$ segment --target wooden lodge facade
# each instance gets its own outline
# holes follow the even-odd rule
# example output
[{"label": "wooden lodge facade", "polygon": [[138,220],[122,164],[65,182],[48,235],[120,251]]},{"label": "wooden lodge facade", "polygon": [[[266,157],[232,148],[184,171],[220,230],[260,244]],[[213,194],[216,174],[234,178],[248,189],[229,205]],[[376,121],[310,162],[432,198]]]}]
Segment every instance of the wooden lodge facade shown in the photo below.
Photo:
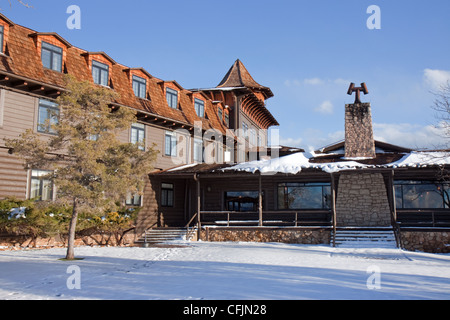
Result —
[{"label": "wooden lodge facade", "polygon": [[[153,76],[144,68],[123,66],[104,52],[91,52],[75,47],[56,33],[38,32],[16,24],[0,13],[0,198],[11,197],[26,199],[53,200],[57,195],[51,182],[41,178],[47,173],[37,168],[24,171],[22,162],[5,147],[4,138],[16,138],[27,129],[32,129],[44,137],[51,133],[43,127],[50,115],[50,110],[59,108],[54,101],[65,89],[64,74],[72,74],[77,80],[88,81],[95,85],[107,87],[119,94],[118,100],[111,102],[111,106],[131,108],[137,112],[136,123],[119,136],[123,142],[140,143],[145,142],[145,149],[155,145],[159,152],[155,165],[155,171],[162,171],[176,166],[207,161],[233,162],[238,159],[247,160],[251,149],[267,146],[267,128],[279,124],[265,106],[266,100],[274,96],[269,88],[260,85],[253,79],[241,61],[237,60],[217,87],[201,90],[187,90],[174,80],[166,81]],[[126,200],[127,205],[143,206],[147,212],[155,209],[152,188],[149,184],[143,196],[136,196]],[[238,148],[238,139],[244,140],[243,147]]]},{"label": "wooden lodge facade", "polygon": [[450,186],[445,177],[450,165],[449,156],[442,152],[423,153],[373,140],[370,104],[358,103],[346,106],[346,140],[309,154],[300,149],[282,148],[268,148],[267,128],[280,125],[265,105],[273,95],[271,89],[256,82],[240,60],[236,60],[217,87],[185,90],[178,82],[159,79],[143,68],[123,66],[104,52],[92,52],[77,48],[56,33],[38,32],[16,24],[0,13],[0,199],[10,197],[50,201],[58,197],[52,182],[43,178],[48,173],[38,168],[24,170],[22,162],[5,147],[3,138],[16,138],[28,128],[45,136],[51,133],[40,128],[49,118],[50,111],[59,108],[53,100],[65,91],[63,75],[68,74],[96,85],[108,87],[121,95],[110,105],[135,109],[137,116],[135,124],[120,135],[121,141],[134,143],[145,142],[145,149],[155,145],[159,152],[155,165],[155,171],[151,173],[143,195],[123,199],[126,205],[142,207],[137,223],[137,235],[154,228],[183,227],[196,231],[201,238],[211,240],[281,241],[299,243],[333,243],[339,228],[394,229],[399,244],[407,248],[431,251],[445,251],[450,241]]}]

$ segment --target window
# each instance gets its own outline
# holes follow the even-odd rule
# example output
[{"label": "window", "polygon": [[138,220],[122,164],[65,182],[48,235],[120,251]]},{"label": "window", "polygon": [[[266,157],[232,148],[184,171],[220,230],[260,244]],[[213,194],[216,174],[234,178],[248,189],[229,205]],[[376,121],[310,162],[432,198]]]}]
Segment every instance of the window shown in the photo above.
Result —
[{"label": "window", "polygon": [[144,124],[134,123],[131,128],[131,143],[136,144],[140,144],[139,149],[144,151],[145,149],[145,126]]},{"label": "window", "polygon": [[31,175],[31,182],[30,199],[34,199],[40,201],[49,201],[53,200],[53,184],[49,177],[52,173],[51,171],[36,170],[32,170]]},{"label": "window", "polygon": [[253,212],[258,211],[259,203],[259,191],[231,191],[229,192],[225,192],[225,206],[226,210],[230,211],[243,212]]},{"label": "window", "polygon": [[94,60],[92,62],[92,72],[94,83],[105,86],[109,86],[109,66]]},{"label": "window", "polygon": [[163,183],[162,182],[161,189],[161,206],[164,207],[173,207],[174,205],[174,188],[173,184]]},{"label": "window", "polygon": [[229,126],[229,114],[227,113],[225,113],[225,120],[224,118],[225,124],[228,128]]},{"label": "window", "polygon": [[126,201],[126,205],[130,206],[134,206],[138,207],[141,206],[142,200],[142,196],[138,195],[132,195],[131,193],[129,194],[128,195]]},{"label": "window", "polygon": [[166,131],[165,136],[165,155],[168,156],[176,157],[177,155],[177,143],[176,134],[177,133],[173,132]]},{"label": "window", "polygon": [[63,49],[61,48],[45,42],[42,42],[41,57],[43,65],[45,68],[60,72],[62,72],[62,63]]},{"label": "window", "polygon": [[0,52],[3,53],[4,53],[4,27],[2,26],[0,26]]},{"label": "window", "polygon": [[450,189],[450,185],[448,184],[435,181],[395,181],[394,185],[395,187],[396,205],[398,209],[439,209],[450,208],[450,199],[449,195]]},{"label": "window", "polygon": [[194,161],[197,162],[203,162],[203,151],[204,146],[203,144],[203,140],[198,138],[195,138],[194,141]]},{"label": "window", "polygon": [[242,123],[243,135],[244,138],[248,138],[248,124],[244,122]]},{"label": "window", "polygon": [[327,210],[331,208],[331,188],[330,183],[282,183],[278,185],[278,209],[283,210],[314,209],[318,209]]},{"label": "window", "polygon": [[44,99],[39,100],[38,123],[38,129],[37,127],[38,132],[45,133],[56,134],[56,131],[53,126],[58,124],[59,110],[58,104]]},{"label": "window", "polygon": [[166,88],[166,97],[169,107],[176,109],[177,109],[178,105],[178,93],[177,91],[170,88]]},{"label": "window", "polygon": [[195,107],[195,110],[197,114],[200,118],[204,118],[204,101],[197,99],[196,98],[194,103]]},{"label": "window", "polygon": [[262,139],[261,135],[258,135],[257,138],[257,145],[258,147],[262,147],[263,146]]},{"label": "window", "polygon": [[140,77],[136,76],[133,75],[132,83],[133,89],[135,96],[140,98],[145,99],[146,97],[146,80]]},{"label": "window", "polygon": [[218,117],[221,123],[223,122],[223,109],[220,107],[218,107]]}]

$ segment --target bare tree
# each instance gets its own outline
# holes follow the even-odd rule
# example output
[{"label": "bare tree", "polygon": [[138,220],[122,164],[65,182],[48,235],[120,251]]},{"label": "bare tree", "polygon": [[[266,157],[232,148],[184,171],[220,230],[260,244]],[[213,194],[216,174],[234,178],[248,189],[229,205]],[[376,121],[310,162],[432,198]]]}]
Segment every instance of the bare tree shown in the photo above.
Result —
[{"label": "bare tree", "polygon": [[436,91],[432,92],[435,97],[432,107],[432,109],[436,111],[436,118],[439,122],[439,126],[444,128],[445,139],[450,139],[450,80],[445,84],[440,86],[440,88]]},{"label": "bare tree", "polygon": [[[32,8],[32,6],[30,4],[26,3],[25,2],[21,0],[17,0],[17,2],[24,6],[28,8]],[[8,0],[10,7],[12,7],[12,1],[10,0]]]}]

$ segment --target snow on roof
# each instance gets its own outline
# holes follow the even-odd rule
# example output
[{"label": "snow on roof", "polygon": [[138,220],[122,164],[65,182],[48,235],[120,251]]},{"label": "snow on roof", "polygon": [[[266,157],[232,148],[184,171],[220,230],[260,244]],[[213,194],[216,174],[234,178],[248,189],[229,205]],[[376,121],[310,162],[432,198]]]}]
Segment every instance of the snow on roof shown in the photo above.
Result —
[{"label": "snow on roof", "polygon": [[413,152],[406,155],[398,161],[389,164],[381,165],[368,165],[353,161],[345,161],[321,163],[314,163],[309,160],[316,155],[309,153],[297,153],[274,159],[254,161],[240,164],[227,168],[220,169],[223,171],[237,171],[253,173],[259,172],[263,174],[273,173],[296,174],[300,172],[304,169],[318,169],[328,173],[333,173],[350,170],[372,168],[389,168],[412,167],[423,167],[441,165],[450,165],[450,153],[442,152]]},{"label": "snow on roof", "polygon": [[398,161],[392,163],[387,165],[387,167],[397,168],[410,167],[422,167],[444,165],[450,165],[450,152],[411,152]]},{"label": "snow on roof", "polygon": [[242,163],[232,167],[221,169],[223,170],[240,171],[254,173],[259,171],[264,174],[271,173],[275,173],[296,174],[300,172],[304,169],[319,169],[325,172],[331,173],[346,170],[350,170],[358,168],[363,168],[374,167],[372,166],[363,164],[353,161],[348,161],[324,163],[311,163],[310,159],[313,155],[309,153],[297,153],[278,158],[267,160],[254,161],[245,163]]}]

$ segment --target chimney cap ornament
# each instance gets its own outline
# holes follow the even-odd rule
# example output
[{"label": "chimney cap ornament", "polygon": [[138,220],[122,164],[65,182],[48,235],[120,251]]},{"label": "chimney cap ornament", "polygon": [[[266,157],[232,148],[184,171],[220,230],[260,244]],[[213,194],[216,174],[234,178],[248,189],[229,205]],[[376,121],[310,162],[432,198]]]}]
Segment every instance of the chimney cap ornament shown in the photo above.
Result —
[{"label": "chimney cap ornament", "polygon": [[361,83],[361,87],[356,87],[354,83],[351,83],[349,89],[347,93],[348,95],[352,95],[354,91],[356,94],[355,96],[355,100],[354,104],[360,104],[362,103],[360,99],[360,93],[363,92],[365,96],[366,95],[369,93],[367,87],[365,83]]}]

